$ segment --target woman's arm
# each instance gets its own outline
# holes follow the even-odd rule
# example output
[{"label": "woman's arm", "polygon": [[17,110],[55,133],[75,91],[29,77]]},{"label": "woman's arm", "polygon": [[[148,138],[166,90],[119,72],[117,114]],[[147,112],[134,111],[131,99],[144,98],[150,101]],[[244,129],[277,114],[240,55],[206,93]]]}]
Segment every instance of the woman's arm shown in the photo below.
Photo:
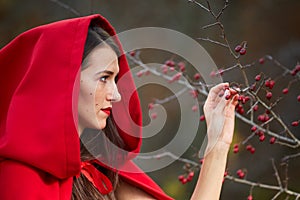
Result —
[{"label": "woman's arm", "polygon": [[[219,199],[226,165],[227,160],[227,156],[232,139],[233,135],[234,127],[234,111],[238,101],[238,94],[233,90],[229,88],[229,83],[223,83],[214,87],[210,90],[209,94],[204,106],[204,111],[206,119],[207,127],[208,141],[208,145],[205,153],[204,162],[202,166],[196,187],[192,195],[191,200],[215,200]],[[230,95],[232,93],[235,95]]]}]

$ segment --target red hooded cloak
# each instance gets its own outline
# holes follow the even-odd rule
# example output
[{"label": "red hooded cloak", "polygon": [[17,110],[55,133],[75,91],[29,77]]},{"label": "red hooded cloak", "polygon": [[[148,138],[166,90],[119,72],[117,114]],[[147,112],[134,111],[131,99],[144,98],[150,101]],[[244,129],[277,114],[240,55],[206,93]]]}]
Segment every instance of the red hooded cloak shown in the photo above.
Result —
[{"label": "red hooded cloak", "polygon": [[[79,139],[77,129],[77,113],[72,113],[77,107],[79,88],[78,73],[80,69],[87,32],[91,20],[96,20],[99,25],[111,35],[116,34],[113,28],[106,19],[99,15],[90,16],[65,20],[37,27],[20,35],[0,50],[0,86],[1,90],[0,109],[0,200],[11,200],[18,199],[27,200],[41,199],[46,200],[71,199],[73,177],[79,174],[81,168]],[[142,122],[138,96],[135,91],[132,95],[127,92],[136,89],[131,76],[125,85],[117,85],[122,98],[130,99],[130,105],[123,105],[117,117],[121,117],[127,127],[118,131],[125,144],[128,152],[138,153],[141,145],[141,130]],[[143,190],[158,199],[171,199],[144,173],[131,161],[130,153],[125,167],[133,169],[139,173],[120,172],[120,176],[129,183]],[[120,55],[119,60],[120,71],[119,78],[129,70],[125,55]],[[131,117],[138,126],[132,125]],[[126,112],[130,107],[130,117]],[[131,131],[127,133],[121,130]],[[118,40],[117,44],[121,47]]]}]

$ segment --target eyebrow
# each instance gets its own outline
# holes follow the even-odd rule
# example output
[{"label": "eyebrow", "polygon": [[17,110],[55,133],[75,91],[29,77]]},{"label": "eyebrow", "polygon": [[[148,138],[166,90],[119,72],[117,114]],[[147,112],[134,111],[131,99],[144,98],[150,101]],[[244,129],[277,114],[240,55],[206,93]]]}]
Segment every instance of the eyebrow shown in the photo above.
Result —
[{"label": "eyebrow", "polygon": [[98,75],[102,73],[107,73],[105,74],[113,75],[114,73],[114,72],[107,70],[102,70],[104,71],[97,72],[96,75]]}]

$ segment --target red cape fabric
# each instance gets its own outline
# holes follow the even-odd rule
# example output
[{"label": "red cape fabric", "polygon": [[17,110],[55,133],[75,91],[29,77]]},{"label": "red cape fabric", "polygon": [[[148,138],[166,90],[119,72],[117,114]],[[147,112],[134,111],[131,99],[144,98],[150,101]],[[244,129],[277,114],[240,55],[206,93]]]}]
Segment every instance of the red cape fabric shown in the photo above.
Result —
[{"label": "red cape fabric", "polygon": [[[78,73],[81,65],[84,46],[87,34],[87,30],[91,20],[97,20],[98,24],[111,35],[116,35],[115,31],[106,19],[99,15],[92,15],[84,17],[69,19],[37,27],[20,35],[0,50],[0,88],[2,92],[0,104],[0,200],[7,200],[20,199],[24,200],[45,199],[53,200],[60,199],[70,199],[71,195],[73,177],[79,174],[81,168],[79,140],[77,129],[77,104],[79,89]],[[141,141],[141,126],[142,122],[140,105],[137,93],[128,92],[136,89],[131,76],[127,76],[126,84],[117,84],[123,99],[128,100],[129,104],[120,102],[118,106],[118,115],[113,117],[122,118],[122,127],[117,128],[126,145],[125,149],[134,155],[139,152]],[[145,174],[140,169],[138,174],[122,172],[121,176],[132,184],[146,191],[158,199],[171,199]],[[126,58],[123,54],[119,59],[120,70],[119,75],[120,79],[129,69]],[[132,167],[136,167],[130,160],[127,164]],[[129,153],[128,159],[132,158]]]}]

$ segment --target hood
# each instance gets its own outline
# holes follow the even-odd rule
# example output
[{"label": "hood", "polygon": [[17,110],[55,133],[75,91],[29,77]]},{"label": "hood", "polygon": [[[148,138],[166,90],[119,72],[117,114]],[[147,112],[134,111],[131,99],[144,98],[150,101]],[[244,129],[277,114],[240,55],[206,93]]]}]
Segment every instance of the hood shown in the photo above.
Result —
[{"label": "hood", "polygon": [[[105,18],[99,15],[93,15],[84,17],[69,19],[37,27],[20,35],[0,50],[0,86],[2,92],[0,102],[0,158],[16,160],[38,168],[59,178],[64,178],[76,175],[80,170],[80,145],[77,129],[77,111],[77,105],[79,90],[78,72],[81,66],[83,51],[89,25],[92,20],[96,20],[99,25],[111,35],[116,35],[115,31]],[[119,76],[123,83],[117,85],[123,101],[117,103],[117,112],[113,111],[116,121],[123,121],[118,126],[119,134],[124,141],[126,152],[138,153],[141,143],[141,126],[142,122],[140,104],[133,80],[131,75],[128,76],[129,68],[124,54],[119,57],[120,72]],[[117,43],[121,49],[120,42],[116,38]],[[122,76],[127,77],[122,80]]]}]

